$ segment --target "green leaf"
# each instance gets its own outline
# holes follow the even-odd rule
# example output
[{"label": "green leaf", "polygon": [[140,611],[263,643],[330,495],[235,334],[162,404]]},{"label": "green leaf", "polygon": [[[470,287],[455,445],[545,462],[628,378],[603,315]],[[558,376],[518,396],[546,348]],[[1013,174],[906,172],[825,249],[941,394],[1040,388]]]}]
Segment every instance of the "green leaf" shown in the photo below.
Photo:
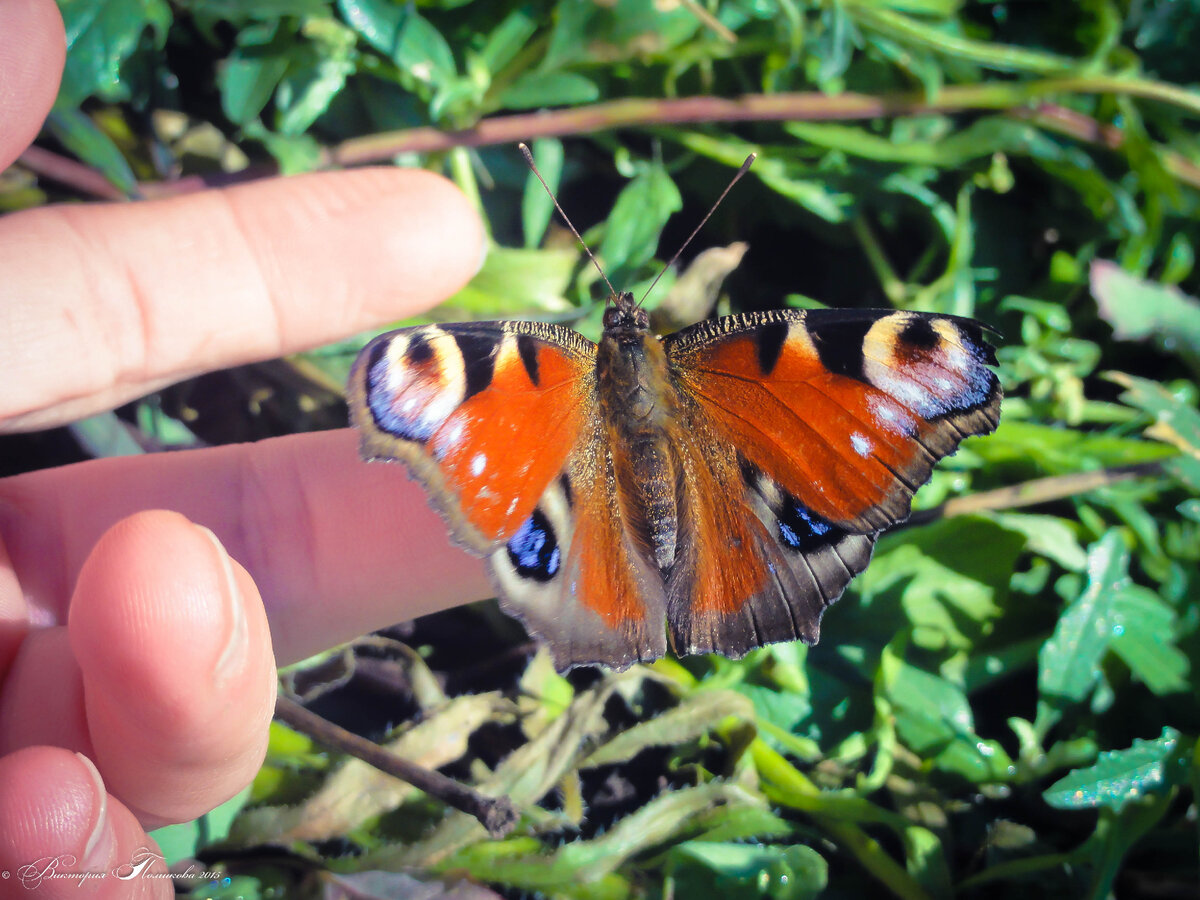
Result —
[{"label": "green leaf", "polygon": [[600,258],[607,267],[610,280],[619,283],[625,280],[622,275],[633,271],[653,258],[662,229],[670,215],[682,208],[682,199],[677,187],[661,165],[649,165],[633,178],[620,193],[608,220],[604,237],[598,252]]},{"label": "green leaf", "polygon": [[1114,636],[1111,648],[1141,681],[1156,695],[1188,690],[1188,677],[1191,667],[1188,657],[1177,646],[1176,616],[1174,610],[1150,590],[1133,585],[1115,595],[1113,609]]},{"label": "green leaf", "polygon": [[1122,270],[1116,263],[1098,259],[1091,263],[1090,284],[1100,314],[1113,328],[1114,337],[1120,340],[1143,340],[1152,337],[1163,351],[1180,353],[1194,368],[1200,371],[1200,300],[1185,294],[1173,287],[1160,285],[1140,279]]},{"label": "green leaf", "polygon": [[247,123],[244,130],[247,136],[262,141],[279,166],[282,174],[296,174],[312,171],[319,166],[321,159],[321,148],[313,136],[309,134],[285,135],[272,132],[266,129],[258,119]]},{"label": "green leaf", "polygon": [[[903,624],[896,619],[901,611],[914,630],[914,641],[926,648],[969,649],[1001,613],[1001,604],[1008,593],[1011,574],[1026,541],[1020,533],[982,517],[968,517],[932,523],[881,539],[875,560],[857,582],[867,614],[886,633]],[[990,548],[986,555],[975,551],[981,545]]]},{"label": "green leaf", "polygon": [[342,91],[348,77],[355,71],[355,63],[349,58],[323,58],[290,70],[279,86],[277,127],[280,133],[288,135],[299,135],[306,131],[328,108],[333,99]]},{"label": "green leaf", "polygon": [[1185,770],[1180,755],[1181,744],[1179,731],[1165,726],[1160,737],[1153,740],[1136,739],[1130,749],[1102,752],[1093,766],[1075,770],[1049,787],[1042,795],[1049,805],[1062,809],[1084,809],[1104,807],[1120,812],[1126,803],[1154,793],[1159,793],[1184,782]]},{"label": "green leaf", "polygon": [[479,55],[489,74],[495,74],[509,64],[526,45],[536,32],[539,24],[527,6],[511,11],[498,25],[491,29],[486,42]]},{"label": "green leaf", "polygon": [[417,12],[414,4],[404,6],[405,13],[400,24],[396,45],[392,57],[397,64],[421,81],[444,87],[457,76],[457,69],[452,51],[443,37],[431,23]]},{"label": "green leaf", "polygon": [[1050,425],[1010,419],[1002,422],[997,431],[982,441],[971,443],[972,452],[989,464],[996,466],[1014,465],[1023,467],[1036,466],[1050,474],[1074,473],[1093,468],[1167,459],[1175,455],[1175,451],[1152,441]]},{"label": "green leaf", "polygon": [[227,117],[236,124],[246,126],[258,119],[287,71],[289,64],[288,52],[290,41],[280,33],[274,23],[270,23],[243,30],[239,36],[239,45],[221,67],[217,79],[221,94],[222,109]]},{"label": "green leaf", "polygon": [[946,680],[902,661],[887,650],[881,671],[885,691],[895,710],[896,727],[901,739],[919,755],[932,758],[938,768],[957,773],[975,783],[1007,780],[1014,772],[1012,762],[997,742],[983,740],[974,732],[974,723],[969,701],[961,690]]},{"label": "green leaf", "polygon": [[827,863],[814,849],[803,845],[781,846],[759,846],[698,841],[686,841],[671,848],[666,857],[667,872],[674,882],[674,894],[679,897],[721,897],[730,900],[757,900],[764,897],[773,900],[798,900],[817,897],[827,886]]},{"label": "green leaf", "polygon": [[562,106],[593,102],[600,97],[599,89],[593,81],[581,75],[568,72],[553,72],[531,71],[518,76],[499,96],[496,102],[503,107],[513,109],[528,109],[549,106]]},{"label": "green leaf", "polygon": [[944,136],[930,134],[914,139],[898,123],[889,136],[878,135],[865,128],[830,123],[790,122],[784,126],[790,134],[808,143],[874,160],[951,168],[964,165],[972,160],[991,157],[994,153],[1004,153],[1054,158],[1062,155],[1061,147],[1028,123],[1006,117],[997,116],[982,119],[961,130]]},{"label": "green leaf", "polygon": [[759,685],[747,684],[739,684],[735,689],[753,702],[756,715],[760,718],[786,732],[794,732],[797,726],[806,719],[813,709],[808,695],[786,690],[778,690]]},{"label": "green leaf", "polygon": [[65,27],[68,51],[57,102],[62,107],[75,107],[93,94],[109,101],[128,99],[128,86],[121,80],[121,66],[136,50],[146,29],[151,28],[160,47],[173,20],[170,6],[162,0],[60,0],[59,6]]},{"label": "green leaf", "polygon": [[82,162],[98,170],[116,187],[129,197],[137,192],[137,180],[124,155],[111,138],[98,127],[89,116],[76,109],[56,106],[47,118],[46,127],[55,137]]},{"label": "green leaf", "polygon": [[189,3],[188,7],[192,14],[199,16],[207,16],[241,26],[245,22],[274,20],[287,16],[299,18],[308,17],[320,17],[329,15],[329,6],[327,0],[255,0],[251,3],[241,0],[202,0],[202,3]]},{"label": "green leaf", "polygon": [[[140,455],[147,451],[134,437],[129,426],[112,411],[107,411],[75,421],[68,426],[73,437],[91,456],[99,458]],[[192,436],[193,444],[196,439]]]},{"label": "green leaf", "polygon": [[1200,458],[1200,412],[1179,396],[1173,393],[1157,382],[1116,372],[1106,373],[1108,379],[1127,388],[1121,399],[1125,402],[1142,410],[1154,418],[1154,424],[1146,431],[1147,435],[1166,442],[1194,458]]},{"label": "green leaf", "polygon": [[751,723],[754,719],[754,708],[749,699],[737,692],[729,690],[704,690],[690,693],[676,706],[647,721],[636,724],[602,745],[579,764],[581,769],[627,762],[643,750],[658,746],[674,746],[694,739],[709,732],[722,720],[731,717],[742,722]]},{"label": "green leaf", "polygon": [[1027,539],[1026,550],[1052,560],[1069,571],[1084,571],[1087,561],[1087,554],[1077,537],[1077,531],[1070,522],[1055,516],[1010,512],[995,514],[994,519],[1005,528],[1023,533]]},{"label": "green leaf", "polygon": [[551,138],[534,139],[530,149],[546,186],[530,171],[525,182],[522,198],[522,226],[525,249],[532,249],[539,246],[555,210],[554,201],[551,194],[557,192],[561,179],[564,155],[561,141]]},{"label": "green leaf", "polygon": [[361,35],[371,47],[390,57],[396,48],[399,31],[404,19],[404,5],[390,0],[338,0],[338,7],[347,23]]},{"label": "green leaf", "polygon": [[276,95],[277,118],[276,127],[281,134],[297,135],[306,131],[326,110],[356,70],[357,54],[354,33],[331,18],[308,23],[305,36],[317,36],[322,39],[300,45],[290,56],[289,66]]},{"label": "green leaf", "polygon": [[391,58],[403,69],[419,81],[437,86],[445,86],[457,76],[457,69],[452,51],[444,38],[431,23],[419,14],[413,3],[396,3],[389,0],[338,0],[338,6],[346,20],[372,47]]},{"label": "green leaf", "polygon": [[595,838],[567,843],[551,855],[540,854],[506,860],[492,858],[470,847],[445,861],[448,869],[462,868],[479,877],[530,890],[551,892],[558,888],[599,880],[635,856],[668,842],[678,842],[680,838],[694,833],[706,814],[722,805],[735,808],[761,809],[766,803],[736,785],[716,782],[688,788],[663,792]]},{"label": "green leaf", "polygon": [[1052,636],[1044,645],[1039,656],[1039,689],[1041,694],[1081,702],[1095,685],[1099,676],[1099,665],[1114,636],[1114,600],[1117,593],[1129,585],[1128,568],[1129,553],[1117,530],[1110,530],[1096,543],[1088,547],[1088,584],[1078,599],[1068,606],[1060,618]]},{"label": "green leaf", "polygon": [[483,267],[467,285],[436,309],[438,319],[484,319],[541,316],[557,316],[578,315],[578,309],[565,297],[581,252],[575,248],[526,250],[492,246]]}]

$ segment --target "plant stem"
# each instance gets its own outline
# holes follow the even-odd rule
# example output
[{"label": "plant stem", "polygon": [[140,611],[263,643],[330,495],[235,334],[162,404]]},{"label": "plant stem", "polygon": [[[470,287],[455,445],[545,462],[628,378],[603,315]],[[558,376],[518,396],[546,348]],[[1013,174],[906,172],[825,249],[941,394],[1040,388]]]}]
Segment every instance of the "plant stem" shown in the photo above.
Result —
[{"label": "plant stem", "polygon": [[440,152],[452,147],[516,143],[538,137],[571,135],[636,126],[719,122],[801,120],[856,120],[927,113],[989,109],[1004,110],[1050,101],[1052,97],[1074,94],[1120,94],[1170,103],[1200,116],[1200,94],[1176,86],[1150,80],[1110,77],[1064,78],[945,87],[932,97],[922,93],[870,95],[849,92],[833,95],[816,92],[749,95],[733,99],[706,96],[675,99],[630,98],[572,108],[492,117],[462,131],[444,131],[430,127],[413,128],[350,139],[325,151],[323,161],[330,165],[354,165],[385,160],[400,152]]},{"label": "plant stem", "polygon": [[505,837],[515,826],[519,816],[508,797],[490,798],[438,772],[418,765],[389,752],[370,740],[354,734],[311,712],[297,702],[281,694],[277,699],[275,714],[276,718],[324,745],[354,756],[390,775],[400,779],[455,808],[476,818],[494,838]]}]

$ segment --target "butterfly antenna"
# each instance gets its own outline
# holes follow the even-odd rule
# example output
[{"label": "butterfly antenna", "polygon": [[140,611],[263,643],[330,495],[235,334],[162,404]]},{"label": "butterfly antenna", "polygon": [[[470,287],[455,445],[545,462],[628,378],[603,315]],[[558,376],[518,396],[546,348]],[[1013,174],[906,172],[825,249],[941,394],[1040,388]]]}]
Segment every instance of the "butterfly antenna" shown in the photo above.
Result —
[{"label": "butterfly antenna", "polygon": [[660,271],[644,294],[638,304],[640,306],[664,274],[676,263],[683,252],[703,227],[733,187],[747,172],[757,157],[757,153],[751,153],[746,159],[707,213],[665,266]]},{"label": "butterfly antenna", "polygon": [[615,298],[617,293],[594,255],[559,203],[553,192],[541,174],[536,165],[529,147],[524,142],[517,144],[528,165],[546,191],[560,215],[575,236],[597,270],[610,291],[610,295]]}]

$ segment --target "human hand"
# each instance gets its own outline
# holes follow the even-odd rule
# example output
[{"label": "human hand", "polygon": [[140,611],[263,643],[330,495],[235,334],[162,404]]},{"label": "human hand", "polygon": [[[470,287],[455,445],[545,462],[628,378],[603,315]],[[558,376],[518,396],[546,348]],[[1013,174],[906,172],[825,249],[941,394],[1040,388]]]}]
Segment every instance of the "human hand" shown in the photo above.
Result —
[{"label": "human hand", "polygon": [[[354,435],[342,430],[197,451],[102,460],[0,480],[0,836],[0,870],[14,871],[41,858],[73,855],[76,870],[108,872],[151,844],[144,830],[204,813],[247,785],[261,761],[274,700],[275,666],[387,624],[490,594],[481,563],[453,548],[420,489],[396,467],[360,465]],[[476,214],[450,183],[426,172],[387,169],[318,174],[153,202],[43,208],[0,218],[0,372],[0,429],[29,430],[69,422],[203,371],[299,351],[423,310],[464,283],[479,266],[485,242]],[[64,52],[63,24],[51,0],[0,5],[0,171],[33,139],[56,93]],[[133,884],[106,878],[84,883],[97,896],[132,896]],[[80,895],[78,882],[45,882],[38,895]],[[140,880],[145,895],[170,895],[170,882]]]}]

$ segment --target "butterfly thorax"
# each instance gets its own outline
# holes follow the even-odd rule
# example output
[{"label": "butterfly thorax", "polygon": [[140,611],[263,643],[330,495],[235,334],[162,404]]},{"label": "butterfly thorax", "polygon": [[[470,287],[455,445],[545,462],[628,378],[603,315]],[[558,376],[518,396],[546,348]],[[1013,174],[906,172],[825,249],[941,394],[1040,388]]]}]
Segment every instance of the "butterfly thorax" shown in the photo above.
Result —
[{"label": "butterfly thorax", "polygon": [[605,330],[598,347],[596,362],[597,395],[607,435],[622,517],[639,548],[664,572],[675,560],[679,528],[677,495],[678,467],[672,448],[678,421],[678,396],[661,341],[651,332],[646,311],[633,305],[632,295],[622,294],[604,314]]}]

